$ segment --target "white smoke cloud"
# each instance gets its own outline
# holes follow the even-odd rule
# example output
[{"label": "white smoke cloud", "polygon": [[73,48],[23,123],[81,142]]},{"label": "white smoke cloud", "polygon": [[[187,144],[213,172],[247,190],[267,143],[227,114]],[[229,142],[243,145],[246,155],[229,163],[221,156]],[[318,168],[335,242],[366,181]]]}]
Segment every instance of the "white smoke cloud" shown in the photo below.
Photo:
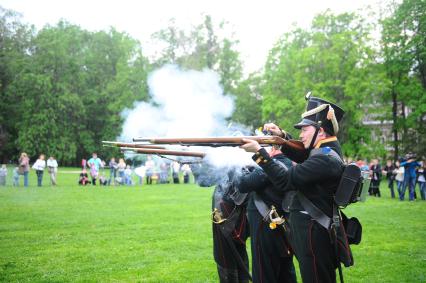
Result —
[{"label": "white smoke cloud", "polygon": [[197,71],[191,70],[180,70],[176,65],[167,65],[151,73],[148,79],[148,84],[152,99],[152,103],[142,102],[135,103],[133,110],[125,110],[122,115],[126,118],[120,139],[130,141],[135,137],[159,136],[164,137],[184,137],[189,136],[196,137],[220,135],[226,133],[226,126],[225,119],[232,115],[234,108],[234,104],[231,96],[225,96],[219,82],[219,76],[214,72],[210,70]]},{"label": "white smoke cloud", "polygon": [[[151,102],[136,102],[133,108],[123,111],[122,116],[125,120],[122,133],[118,139],[122,141],[131,141],[136,137],[195,137],[218,136],[241,135],[250,133],[247,129],[234,124],[230,125],[225,121],[233,114],[234,104],[232,97],[224,94],[218,74],[210,70],[197,71],[193,70],[183,70],[174,65],[167,65],[150,74],[148,78],[149,91],[152,97]],[[204,148],[194,147],[193,151],[205,151],[207,155],[204,161],[217,168],[233,166],[241,166],[252,164],[251,155],[238,148]]]}]

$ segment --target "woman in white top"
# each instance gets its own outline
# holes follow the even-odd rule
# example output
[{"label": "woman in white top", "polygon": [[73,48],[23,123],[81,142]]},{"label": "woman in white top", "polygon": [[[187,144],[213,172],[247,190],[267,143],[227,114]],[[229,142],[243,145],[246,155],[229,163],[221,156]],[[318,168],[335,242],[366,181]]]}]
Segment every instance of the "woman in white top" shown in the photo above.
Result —
[{"label": "woman in white top", "polygon": [[42,183],[43,173],[46,166],[45,155],[43,154],[42,153],[32,167],[36,172],[38,185],[40,188],[42,185]]},{"label": "woman in white top", "polygon": [[395,178],[397,185],[397,189],[401,200],[402,189],[404,185],[404,175],[405,171],[404,166],[400,166],[400,162],[396,160],[395,165],[395,171],[394,169]]}]

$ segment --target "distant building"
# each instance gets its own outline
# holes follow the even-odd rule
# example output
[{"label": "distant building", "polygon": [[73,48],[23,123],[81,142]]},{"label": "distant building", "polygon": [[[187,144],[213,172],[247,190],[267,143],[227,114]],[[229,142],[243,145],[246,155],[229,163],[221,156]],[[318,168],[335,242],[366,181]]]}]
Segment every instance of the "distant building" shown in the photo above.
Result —
[{"label": "distant building", "polygon": [[[394,153],[394,148],[393,144],[394,138],[393,133],[392,106],[391,104],[384,108],[383,104],[378,103],[374,103],[365,107],[365,114],[363,120],[363,125],[371,129],[371,137],[372,141],[381,143],[389,153]],[[401,103],[398,103],[398,117],[406,116],[412,112],[411,109]],[[398,132],[398,141],[402,141],[402,132]]]}]

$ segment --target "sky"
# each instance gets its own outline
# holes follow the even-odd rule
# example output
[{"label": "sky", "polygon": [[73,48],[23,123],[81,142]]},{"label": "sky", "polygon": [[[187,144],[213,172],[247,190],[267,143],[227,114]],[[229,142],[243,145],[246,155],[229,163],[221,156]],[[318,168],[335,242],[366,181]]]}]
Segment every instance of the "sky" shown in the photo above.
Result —
[{"label": "sky", "polygon": [[134,38],[140,40],[145,55],[153,56],[159,48],[150,40],[151,34],[167,26],[171,18],[175,18],[176,24],[184,29],[188,29],[193,25],[201,23],[203,15],[209,14],[215,22],[224,21],[228,22],[226,33],[233,34],[239,41],[238,50],[240,51],[245,73],[252,72],[261,69],[266,60],[268,52],[281,35],[291,30],[294,24],[307,29],[315,15],[329,9],[335,13],[354,11],[365,12],[367,6],[371,6],[373,10],[378,10],[384,0],[273,0],[254,1],[250,0],[157,0],[149,1],[127,0],[71,0],[0,0],[0,6],[22,13],[22,21],[34,25],[39,30],[46,24],[55,25],[60,19],[64,19],[85,29],[92,30],[108,30],[111,26],[122,32],[126,32]]}]

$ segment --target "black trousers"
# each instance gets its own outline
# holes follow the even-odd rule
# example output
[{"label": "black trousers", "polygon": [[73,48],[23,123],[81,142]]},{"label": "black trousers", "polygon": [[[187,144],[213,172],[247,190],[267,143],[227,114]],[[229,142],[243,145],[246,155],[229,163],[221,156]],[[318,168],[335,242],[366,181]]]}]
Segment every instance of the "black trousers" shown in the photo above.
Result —
[{"label": "black trousers", "polygon": [[373,195],[376,196],[381,197],[380,188],[380,180],[372,180],[370,184],[369,193],[369,195]]},{"label": "black trousers", "polygon": [[252,267],[252,277],[254,283],[272,283],[277,282],[290,283],[297,282],[295,270],[293,263],[293,257],[289,246],[284,237],[284,231],[282,227],[278,227],[273,230],[269,228],[269,223],[265,222],[259,212],[254,209],[248,209],[248,214],[251,237]]},{"label": "black trousers", "polygon": [[[234,211],[235,205],[223,201],[221,205],[223,209],[225,218],[230,216],[227,212],[235,212],[239,215],[235,225],[231,225],[230,229],[224,229],[233,231],[225,236],[222,230],[222,225],[228,225],[231,223],[227,221],[221,224],[212,224],[213,240],[213,254],[217,267],[220,283],[249,283],[249,275],[243,269],[249,270],[249,260],[246,248],[246,239],[248,238],[249,232],[247,222],[247,218],[245,212],[245,208],[238,212]],[[244,269],[237,258],[238,256],[245,267]]]},{"label": "black trousers", "polygon": [[332,245],[330,236],[328,231],[309,216],[300,212],[290,212],[290,225],[292,233],[291,243],[299,263],[301,276],[304,283],[317,282],[323,283],[336,282],[336,273],[335,271],[337,267],[334,246]]}]

